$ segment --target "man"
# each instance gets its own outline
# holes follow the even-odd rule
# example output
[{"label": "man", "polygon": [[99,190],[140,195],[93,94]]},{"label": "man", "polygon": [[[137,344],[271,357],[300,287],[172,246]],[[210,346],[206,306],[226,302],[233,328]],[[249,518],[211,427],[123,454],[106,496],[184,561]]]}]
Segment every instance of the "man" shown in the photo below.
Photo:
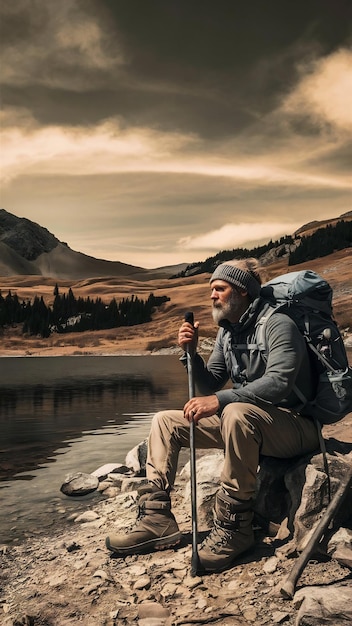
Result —
[{"label": "man", "polygon": [[[253,546],[254,538],[252,527],[253,510],[259,454],[287,458],[308,453],[319,447],[318,436],[314,421],[297,413],[301,403],[294,390],[298,388],[307,399],[311,399],[313,387],[308,355],[304,339],[294,323],[287,315],[278,312],[268,317],[265,327],[267,357],[263,357],[258,346],[258,323],[263,317],[268,306],[260,297],[261,280],[256,259],[227,262],[217,267],[210,279],[213,319],[220,326],[214,348],[207,364],[197,352],[198,324],[184,322],[179,331],[178,342],[181,347],[190,351],[195,382],[200,394],[187,402],[183,410],[163,411],[156,414],[152,421],[148,445],[147,468],[148,485],[140,490],[140,517],[135,528],[128,534],[111,535],[106,541],[107,548],[121,555],[138,553],[150,549],[162,549],[176,545],[182,537],[171,509],[170,492],[174,484],[180,448],[189,446],[189,423],[194,420],[196,427],[196,444],[198,448],[220,448],[224,450],[224,462],[220,479],[220,487],[215,497],[213,528],[198,549],[200,563],[206,571],[220,571],[230,566],[236,557]],[[233,388],[223,388],[230,378]]]}]

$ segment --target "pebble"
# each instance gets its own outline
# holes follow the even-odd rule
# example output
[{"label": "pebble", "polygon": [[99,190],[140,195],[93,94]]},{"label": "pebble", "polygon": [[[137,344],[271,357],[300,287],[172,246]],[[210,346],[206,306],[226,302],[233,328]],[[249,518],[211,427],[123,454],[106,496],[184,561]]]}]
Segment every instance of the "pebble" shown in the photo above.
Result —
[{"label": "pebble", "polygon": [[134,584],[134,589],[140,590],[143,589],[147,589],[149,588],[151,584],[151,580],[149,576],[148,575],[144,575],[139,578],[138,579]]},{"label": "pebble", "polygon": [[275,572],[277,568],[279,560],[276,556],[272,556],[274,557],[271,557],[264,563],[263,570],[265,573],[270,574]]},{"label": "pebble", "polygon": [[[0,553],[7,591],[3,590],[0,622],[8,618],[7,609],[11,616],[10,626],[20,621],[25,610],[39,623],[50,609],[56,615],[47,620],[59,619],[60,626],[68,626],[74,623],[114,626],[129,624],[140,626],[164,626],[215,623],[230,626],[271,626],[287,622],[292,624],[298,609],[292,601],[289,605],[283,601],[280,591],[283,571],[291,569],[292,563],[287,561],[282,551],[273,557],[266,547],[259,555],[260,561],[251,558],[222,573],[191,577],[191,548],[189,542],[178,549],[122,558],[110,555],[105,549],[104,542],[112,527],[124,529],[135,521],[136,509],[136,492],[116,495],[111,501],[100,498],[93,511],[74,516],[77,524],[71,524],[65,533],[31,539],[23,546],[0,546]],[[181,515],[184,506],[180,497],[178,510],[176,493],[174,509],[177,519],[187,519]],[[326,563],[323,570],[317,562],[314,567],[327,582]],[[183,521],[180,527],[185,534],[190,532],[190,522]],[[331,587],[336,579],[336,565],[330,577]],[[110,527],[94,529],[94,523],[101,523]],[[340,570],[340,579],[345,570]],[[67,512],[67,518],[74,518]],[[272,575],[279,568],[279,573]]]},{"label": "pebble", "polygon": [[89,510],[88,510],[77,516],[74,521],[78,523],[92,522],[100,518],[100,517],[95,511]]},{"label": "pebble", "polygon": [[277,611],[273,614],[272,618],[274,623],[279,624],[284,622],[288,620],[290,617],[289,613],[285,612]]}]

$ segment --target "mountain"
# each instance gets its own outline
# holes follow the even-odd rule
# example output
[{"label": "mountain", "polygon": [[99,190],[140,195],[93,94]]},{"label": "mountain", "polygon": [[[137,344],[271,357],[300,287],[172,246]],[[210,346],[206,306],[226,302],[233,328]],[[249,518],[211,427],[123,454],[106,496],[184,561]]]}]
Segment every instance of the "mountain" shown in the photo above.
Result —
[{"label": "mountain", "polygon": [[172,272],[172,268],[161,268],[154,270],[150,270],[116,261],[111,261],[95,258],[73,250],[65,243],[61,242],[45,228],[25,218],[20,218],[0,208],[0,276],[25,275],[37,275],[60,279],[82,279],[103,276],[125,276],[134,280],[147,280],[156,277],[169,277]]},{"label": "mountain", "polygon": [[[158,278],[169,278],[173,276],[189,276],[214,270],[212,264],[227,259],[218,257],[224,255],[226,251],[208,259],[191,265],[183,264],[158,268],[150,270],[116,261],[111,261],[95,258],[73,250],[65,243],[60,241],[45,228],[25,218],[20,218],[0,208],[0,276],[6,277],[13,276],[34,275],[57,279],[80,280],[97,277],[124,277],[137,281],[146,281]],[[283,242],[275,242],[253,250],[253,256],[259,256],[263,265],[268,265],[283,257],[287,257],[292,250],[299,245],[298,237],[305,237],[310,236],[320,228],[330,225],[334,225],[342,219],[348,221],[352,220],[352,211],[338,217],[327,220],[310,222],[303,226],[291,236],[282,238]],[[290,242],[283,241],[290,238]],[[230,255],[225,258],[231,258],[231,250]]]}]

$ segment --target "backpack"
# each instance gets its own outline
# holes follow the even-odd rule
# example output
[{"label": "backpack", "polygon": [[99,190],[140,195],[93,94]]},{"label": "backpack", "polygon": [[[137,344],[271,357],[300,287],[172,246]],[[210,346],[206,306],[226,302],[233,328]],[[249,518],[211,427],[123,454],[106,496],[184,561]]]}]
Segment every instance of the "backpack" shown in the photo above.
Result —
[{"label": "backpack", "polygon": [[267,348],[265,344],[265,325],[270,316],[278,311],[289,315],[295,322],[306,341],[312,366],[313,378],[316,386],[314,399],[309,402],[295,385],[294,390],[302,403],[300,413],[314,418],[322,424],[331,424],[340,420],[352,410],[352,370],[349,366],[344,343],[336,323],[333,318],[332,303],[332,289],[328,282],[311,270],[303,270],[282,275],[268,282],[262,286],[260,295],[269,305],[263,317],[258,320],[259,327],[259,349],[267,354]]}]

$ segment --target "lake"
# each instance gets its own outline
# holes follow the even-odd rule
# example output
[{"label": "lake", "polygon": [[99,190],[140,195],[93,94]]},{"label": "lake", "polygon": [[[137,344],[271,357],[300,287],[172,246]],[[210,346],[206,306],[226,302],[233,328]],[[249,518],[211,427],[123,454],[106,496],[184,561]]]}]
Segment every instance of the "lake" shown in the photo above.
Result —
[{"label": "lake", "polygon": [[[16,541],[65,520],[70,513],[86,509],[89,501],[101,498],[97,492],[83,498],[69,498],[60,493],[60,488],[67,474],[78,472],[90,473],[106,463],[115,462],[123,464],[128,451],[148,436],[151,417],[156,411],[167,408],[181,408],[188,399],[188,381],[178,356],[141,356],[97,357],[93,356],[0,358],[0,544]],[[352,352],[349,348],[350,363],[352,361]]]},{"label": "lake", "polygon": [[155,412],[164,408],[182,408],[188,397],[187,376],[177,356],[103,356],[0,358],[0,544],[20,540],[66,518],[70,512],[85,509],[90,500],[102,497],[97,493],[81,498],[69,498],[60,493],[60,488],[67,474],[79,471],[89,473],[106,463],[114,462],[123,463],[128,451],[147,437],[152,416]]}]

